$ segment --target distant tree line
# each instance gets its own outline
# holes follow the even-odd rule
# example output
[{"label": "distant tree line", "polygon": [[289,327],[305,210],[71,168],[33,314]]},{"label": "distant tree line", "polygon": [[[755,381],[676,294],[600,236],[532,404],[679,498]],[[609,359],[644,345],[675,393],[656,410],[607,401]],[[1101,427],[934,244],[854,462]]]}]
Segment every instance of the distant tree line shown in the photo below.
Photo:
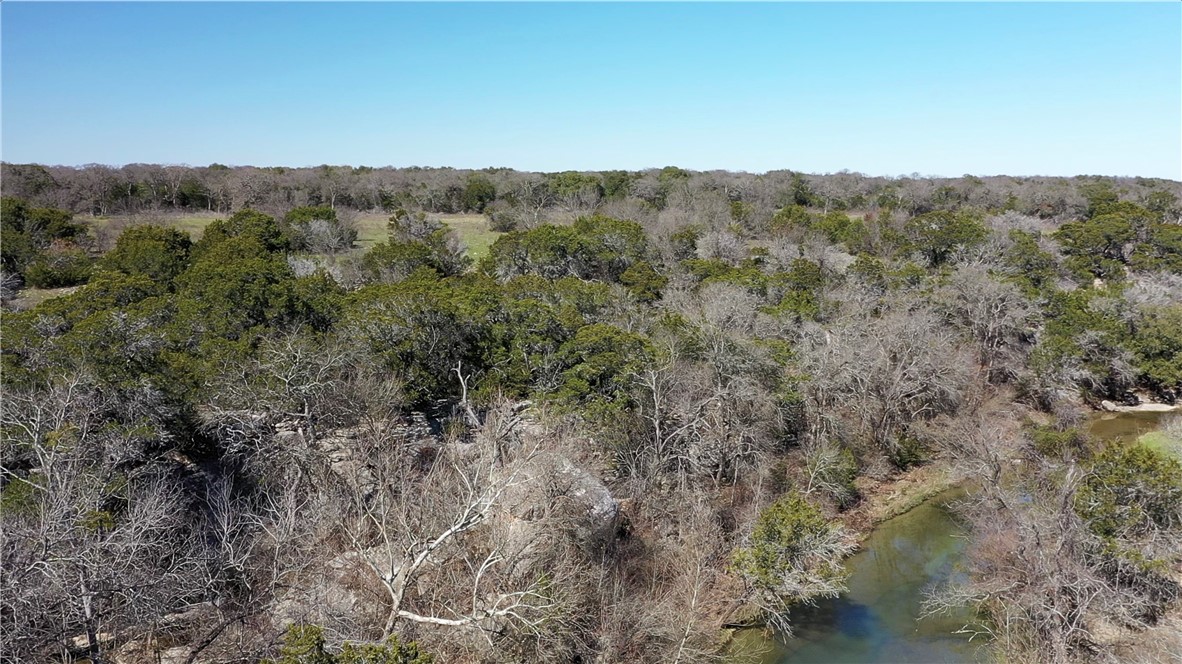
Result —
[{"label": "distant tree line", "polygon": [[230,213],[247,207],[279,215],[292,207],[321,206],[369,211],[403,209],[433,213],[483,213],[529,219],[546,210],[588,211],[611,201],[633,200],[655,210],[687,205],[687,199],[716,198],[742,223],[762,227],[779,209],[790,204],[820,209],[823,213],[836,210],[871,211],[887,208],[912,215],[967,206],[992,211],[1013,211],[1045,219],[1078,216],[1086,213],[1091,189],[1105,187],[1155,212],[1177,216],[1182,187],[1175,181],[1147,178],[1083,176],[1073,177],[988,177],[930,178],[918,176],[880,177],[847,172],[820,175],[784,170],[759,174],[723,171],[696,172],[674,167],[647,170],[537,173],[502,168],[474,169],[323,166],[300,168],[209,165],[202,167],[138,164],[115,167],[93,164],[77,167],[3,163],[0,182],[4,194],[21,198],[32,206],[57,208],[78,214],[105,216],[167,211]]}]

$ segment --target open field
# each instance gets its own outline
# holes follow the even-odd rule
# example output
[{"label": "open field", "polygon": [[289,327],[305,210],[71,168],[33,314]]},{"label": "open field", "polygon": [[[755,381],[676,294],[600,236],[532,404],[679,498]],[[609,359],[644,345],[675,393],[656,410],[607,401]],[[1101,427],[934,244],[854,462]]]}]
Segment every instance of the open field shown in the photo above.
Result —
[{"label": "open field", "polygon": [[[460,239],[468,247],[468,255],[476,261],[487,253],[490,246],[501,234],[490,230],[486,218],[479,214],[439,214],[434,216],[456,232]],[[358,232],[357,246],[361,249],[368,249],[376,244],[386,240],[389,215],[377,213],[361,213],[353,220]]]},{"label": "open field", "polygon": [[503,234],[489,229],[487,219],[482,215],[447,215],[442,217],[442,221],[454,230],[467,247],[467,253],[474,260],[478,260],[488,253],[490,246]]},{"label": "open field", "polygon": [[[137,215],[102,217],[80,216],[76,218],[90,225],[99,249],[105,253],[113,247],[120,233],[128,227],[141,224],[154,224],[178,229],[188,233],[196,242],[213,220],[228,216],[209,213],[175,215]],[[475,262],[487,254],[492,243],[502,234],[489,230],[487,219],[481,214],[441,214],[435,216],[455,231],[467,248],[467,253]],[[358,231],[358,239],[352,253],[359,255],[386,239],[388,215],[371,213],[363,213],[356,216],[353,221]],[[24,310],[32,308],[47,300],[73,292],[77,287],[49,289],[24,288],[11,304],[12,310]]]},{"label": "open field", "polygon": [[200,238],[205,228],[214,220],[227,216],[209,212],[168,214],[147,213],[132,215],[117,215],[106,217],[93,217],[82,215],[75,216],[75,220],[89,225],[101,251],[106,251],[113,247],[120,233],[126,228],[134,225],[151,224],[174,228],[187,232],[194,241]]},{"label": "open field", "polygon": [[[112,247],[120,232],[126,227],[139,224],[156,224],[185,231],[196,241],[200,238],[207,226],[214,220],[228,215],[204,212],[184,214],[147,214],[105,217],[92,217],[80,216],[76,219],[91,225],[100,249],[105,251]],[[489,229],[486,217],[478,214],[440,214],[432,215],[453,229],[468,248],[468,253],[475,261],[480,259],[500,234]],[[352,220],[358,231],[357,250],[364,251],[386,239],[389,215],[382,213],[360,213]]]}]

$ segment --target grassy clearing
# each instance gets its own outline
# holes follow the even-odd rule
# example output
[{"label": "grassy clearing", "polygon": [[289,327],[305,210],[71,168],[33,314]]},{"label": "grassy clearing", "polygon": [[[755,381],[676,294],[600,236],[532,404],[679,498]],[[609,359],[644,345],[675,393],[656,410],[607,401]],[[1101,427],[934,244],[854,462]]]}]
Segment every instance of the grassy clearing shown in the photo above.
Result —
[{"label": "grassy clearing", "polygon": [[151,224],[174,228],[190,233],[194,240],[199,239],[205,228],[213,221],[220,218],[225,218],[229,215],[208,212],[161,215],[146,214],[108,217],[78,217],[77,219],[88,223],[96,233],[108,231],[117,231],[130,226],[136,225]]},{"label": "grassy clearing", "polygon": [[[459,238],[467,247],[467,253],[473,260],[478,260],[487,253],[490,246],[501,234],[490,230],[486,217],[478,214],[441,214],[433,216],[455,231]],[[362,213],[355,218],[354,224],[358,231],[357,247],[363,251],[387,239],[388,233],[387,225],[389,214]]]},{"label": "grassy clearing", "polygon": [[1159,452],[1173,457],[1182,461],[1182,437],[1175,436],[1164,430],[1147,432],[1138,438],[1138,442],[1143,445]]},{"label": "grassy clearing", "polygon": [[75,220],[87,223],[90,227],[100,250],[106,251],[113,247],[118,237],[123,230],[131,226],[149,224],[178,229],[189,234],[195,242],[199,239],[208,225],[216,219],[224,219],[230,215],[209,212],[198,213],[121,215],[109,217],[97,217],[77,216]]},{"label": "grassy clearing", "polygon": [[44,289],[29,287],[23,289],[19,292],[19,296],[12,301],[11,306],[13,310],[21,311],[33,308],[42,303],[48,300],[75,292],[79,287],[73,287]]},{"label": "grassy clearing", "polygon": [[389,218],[389,214],[359,213],[353,221],[354,226],[358,232],[356,246],[366,251],[386,239],[388,235],[387,225]]},{"label": "grassy clearing", "polygon": [[189,233],[192,238],[196,241],[202,236],[205,229],[211,222],[219,218],[224,218],[224,215],[189,215],[173,220],[172,225],[179,230]]},{"label": "grassy clearing", "polygon": [[[224,219],[231,215],[206,212],[182,214],[150,214],[104,217],[77,217],[90,225],[101,249],[109,250],[123,229],[133,225],[152,224],[173,228],[186,232],[197,242],[207,226],[216,219]],[[487,253],[490,245],[501,235],[489,229],[487,219],[480,214],[442,214],[434,216],[453,229],[468,248],[468,255],[477,261]],[[387,226],[389,215],[384,213],[360,213],[354,218],[353,222],[358,231],[357,249],[360,254],[387,239],[388,233]]]},{"label": "grassy clearing", "polygon": [[[110,250],[121,232],[128,227],[141,224],[154,224],[178,229],[190,234],[194,241],[199,239],[208,225],[216,219],[225,219],[228,215],[199,213],[195,214],[166,216],[137,216],[81,218],[89,223],[102,251]],[[454,231],[466,246],[468,256],[477,261],[487,254],[492,243],[502,234],[489,229],[487,220],[483,215],[471,214],[436,215],[444,223]],[[358,230],[358,238],[353,253],[359,256],[387,238],[388,215],[364,213],[355,218],[354,223]],[[77,287],[51,289],[24,288],[11,304],[11,308],[18,311],[30,309],[49,299],[72,293]]]},{"label": "grassy clearing", "polygon": [[478,260],[487,254],[490,247],[502,233],[496,232],[489,229],[487,218],[482,215],[446,215],[441,220],[456,232],[460,239],[467,247],[467,254],[474,260]]}]

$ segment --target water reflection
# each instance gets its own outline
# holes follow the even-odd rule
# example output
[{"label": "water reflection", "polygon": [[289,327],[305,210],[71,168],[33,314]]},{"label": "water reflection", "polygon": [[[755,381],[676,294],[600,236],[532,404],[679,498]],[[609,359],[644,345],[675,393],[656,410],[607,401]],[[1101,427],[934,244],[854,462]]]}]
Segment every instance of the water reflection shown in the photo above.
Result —
[{"label": "water reflection", "polygon": [[1154,412],[1127,412],[1125,413],[1103,413],[1092,419],[1087,429],[1090,435],[1100,440],[1122,441],[1128,443],[1133,441],[1143,434],[1153,431],[1161,426],[1162,418],[1168,413]]},{"label": "water reflection", "polygon": [[971,619],[969,614],[921,617],[925,592],[955,574],[955,564],[964,546],[958,525],[946,505],[957,494],[946,494],[880,526],[848,564],[851,574],[846,595],[794,611],[791,616],[795,638],[773,638],[761,660],[769,664],[899,662],[969,662],[986,661],[978,641],[969,642],[969,635],[955,633]]},{"label": "water reflection", "polygon": [[[736,651],[761,653],[755,659],[763,664],[922,663],[987,662],[990,656],[983,640],[957,631],[973,621],[967,610],[957,615],[922,616],[922,605],[928,590],[962,573],[956,568],[965,544],[960,527],[947,505],[960,494],[949,493],[925,503],[901,516],[884,522],[868,538],[861,551],[846,562],[851,574],[846,595],[794,611],[791,616],[795,638],[774,637],[766,641],[759,629],[737,635]],[[1130,442],[1162,425],[1162,413],[1140,413],[1100,414],[1087,425],[1088,432],[1097,439]]]}]

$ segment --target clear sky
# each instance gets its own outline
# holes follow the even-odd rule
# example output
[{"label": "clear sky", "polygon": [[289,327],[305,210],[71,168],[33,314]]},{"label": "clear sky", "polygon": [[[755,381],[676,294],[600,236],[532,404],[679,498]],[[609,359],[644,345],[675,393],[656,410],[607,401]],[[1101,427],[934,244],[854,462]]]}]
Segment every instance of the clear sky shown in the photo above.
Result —
[{"label": "clear sky", "polygon": [[7,1],[2,4],[0,157],[7,161],[61,164],[154,162],[187,164],[501,166],[532,170],[639,168],[673,165],[696,169],[833,171],[848,169],[873,174],[1141,175],[1182,179],[1182,4],[966,4],[761,4],[43,3]]}]

